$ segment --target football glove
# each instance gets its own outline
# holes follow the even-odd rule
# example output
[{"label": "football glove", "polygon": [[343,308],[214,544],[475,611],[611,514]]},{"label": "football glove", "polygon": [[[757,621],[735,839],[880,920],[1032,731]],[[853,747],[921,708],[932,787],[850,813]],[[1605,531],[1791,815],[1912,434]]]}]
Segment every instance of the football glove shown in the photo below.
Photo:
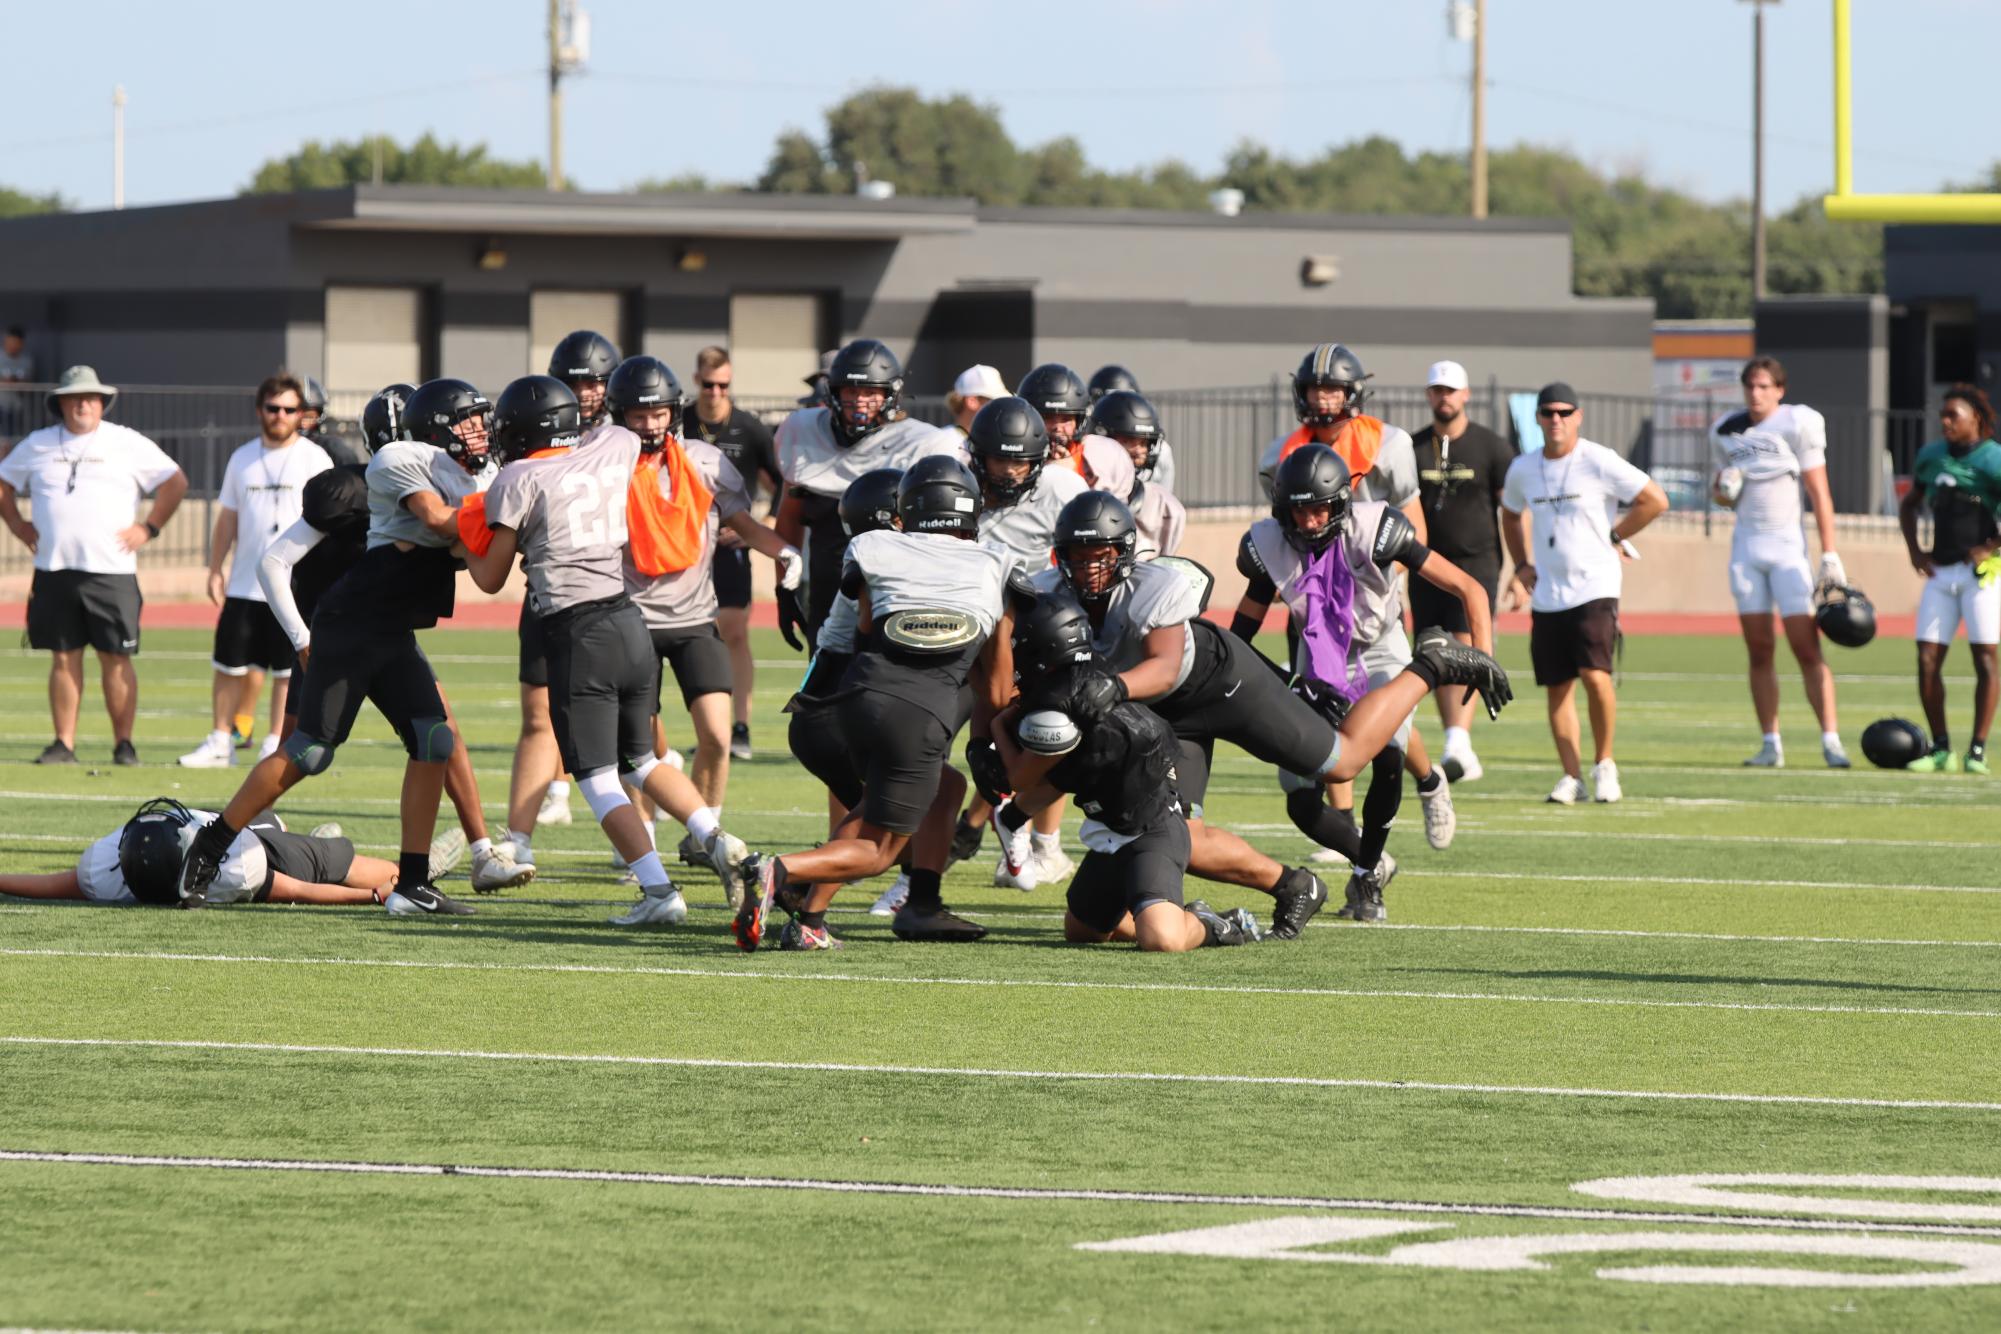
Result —
[{"label": "football glove", "polygon": [[797,548],[787,545],[776,557],[779,574],[779,587],[792,592],[799,587],[803,572],[803,558]]},{"label": "football glove", "polygon": [[778,627],[786,644],[796,651],[803,648],[802,641],[795,632],[805,629],[806,621],[799,605],[795,588],[780,585],[776,593]]},{"label": "football glove", "polygon": [[1822,554],[1819,564],[1815,587],[1817,592],[1821,590],[1846,586],[1848,582],[1842,560],[1838,553],[1830,551]]},{"label": "football glove", "polygon": [[1081,664],[1064,670],[1054,695],[1053,706],[1081,722],[1092,724],[1102,721],[1117,705],[1130,697],[1123,679],[1092,664]]},{"label": "football glove", "polygon": [[1012,786],[1008,773],[993,742],[985,738],[975,738],[967,742],[965,755],[973,782],[981,797],[993,806],[999,807],[1011,792]]},{"label": "football glove", "polygon": [[2001,576],[2001,551],[1983,558],[1976,566],[1979,587],[1984,588],[1992,586]]},{"label": "football glove", "polygon": [[1353,705],[1329,683],[1303,674],[1293,678],[1289,684],[1290,691],[1338,730]]}]

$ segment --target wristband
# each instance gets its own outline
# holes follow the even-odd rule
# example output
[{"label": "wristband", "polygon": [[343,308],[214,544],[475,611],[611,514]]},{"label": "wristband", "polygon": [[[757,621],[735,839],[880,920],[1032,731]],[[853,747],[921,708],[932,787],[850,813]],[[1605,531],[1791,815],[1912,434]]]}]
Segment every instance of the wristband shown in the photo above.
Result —
[{"label": "wristband", "polygon": [[161,528],[157,525],[149,520],[143,522],[143,524],[152,538],[158,538],[161,533]]}]

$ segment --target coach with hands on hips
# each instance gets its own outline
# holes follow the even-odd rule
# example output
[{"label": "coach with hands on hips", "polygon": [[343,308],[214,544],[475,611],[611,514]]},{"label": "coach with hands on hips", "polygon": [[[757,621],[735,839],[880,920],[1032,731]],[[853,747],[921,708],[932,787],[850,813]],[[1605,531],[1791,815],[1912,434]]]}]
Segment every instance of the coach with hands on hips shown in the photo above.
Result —
[{"label": "coach with hands on hips", "polygon": [[1564,775],[1546,800],[1570,806],[1584,795],[1574,687],[1582,679],[1589,704],[1596,755],[1591,792],[1597,802],[1617,802],[1622,795],[1612,750],[1616,714],[1613,669],[1625,542],[1669,508],[1665,493],[1647,474],[1605,446],[1580,438],[1581,415],[1575,390],[1558,381],[1543,387],[1537,398],[1537,418],[1546,443],[1540,452],[1521,454],[1509,467],[1502,498],[1502,532],[1515,569],[1509,604],[1512,609],[1529,596],[1532,609],[1531,656],[1536,683],[1546,687],[1550,727]]},{"label": "coach with hands on hips", "polygon": [[[36,760],[45,764],[76,763],[74,748],[82,688],[82,651],[86,643],[98,651],[104,696],[115,738],[114,763],[138,764],[132,738],[138,688],[131,658],[139,648],[141,600],[135,552],[158,534],[186,493],[189,479],[147,436],[102,418],[118,391],[101,383],[92,367],[78,366],[67,369],[45,402],[62,421],[28,435],[0,463],[0,521],[35,554],[28,618],[29,644],[53,652],[49,689],[55,739]],[[135,500],[148,491],[156,497],[146,518],[134,523]],[[30,495],[35,522],[21,518],[16,495]]]}]

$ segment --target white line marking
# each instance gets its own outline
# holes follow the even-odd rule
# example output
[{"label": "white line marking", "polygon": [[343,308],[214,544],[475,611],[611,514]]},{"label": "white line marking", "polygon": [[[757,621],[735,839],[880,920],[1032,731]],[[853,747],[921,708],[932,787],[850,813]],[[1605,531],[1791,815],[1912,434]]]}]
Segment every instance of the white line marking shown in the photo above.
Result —
[{"label": "white line marking", "polygon": [[968,1198],[1031,1201],[1299,1208],[1439,1215],[1645,1223],[1698,1222],[1737,1227],[2001,1236],[2001,1227],[1944,1224],[1860,1222],[1779,1214],[1752,1216],[1694,1211],[1642,1211],[1599,1208],[1296,1196],[1226,1195],[1191,1192],[1016,1187],[564,1168],[528,1168],[503,1166],[0,1150],[0,1162],[129,1167],[567,1181],[944,1198]]},{"label": "white line marking", "polygon": [[1179,1084],[1433,1092],[1487,1095],[1830,1107],[1862,1107],[1903,1110],[2001,1112],[2001,1101],[1863,1098],[1826,1095],[1737,1093],[1501,1085],[1324,1077],[1172,1072],[1053,1071],[826,1062],[760,1061],[589,1053],[544,1053],[190,1040],[60,1037],[31,1035],[0,1035],[0,1043],[28,1046],[224,1051],[569,1064],[597,1064],[669,1068],[840,1073],[947,1078]]},{"label": "white line marking", "polygon": [[[1479,825],[1480,837],[1604,839],[1708,843],[1753,844],[1764,846],[1942,848],[2001,852],[2001,842],[1950,841],[1941,839],[1819,838],[1760,834],[1742,835],[1698,832],[1680,833],[1660,833],[1605,829],[1560,828],[1542,822],[1535,829],[1508,829]],[[1291,824],[1232,822],[1227,826],[1237,833],[1298,833]],[[1541,821],[1556,819],[1535,813],[1523,813],[1520,818]],[[1595,814],[1576,816],[1579,823],[1596,818]],[[1758,883],[1743,881],[1730,881],[1718,883]]]},{"label": "white line marking", "polygon": [[388,960],[342,957],[283,957],[160,952],[3,948],[0,956],[288,966],[374,967],[406,970],[653,976],[772,982],[834,982],[872,985],[1174,993],[1578,1005],[1639,1008],[1909,1016],[1981,1019],[2001,1019],[2001,1011],[1650,999],[1610,997],[1570,997],[1504,993],[1456,993],[1396,989],[1324,988],[1214,984],[929,976],[875,976],[826,972],[765,972],[742,969],[428,960]]}]

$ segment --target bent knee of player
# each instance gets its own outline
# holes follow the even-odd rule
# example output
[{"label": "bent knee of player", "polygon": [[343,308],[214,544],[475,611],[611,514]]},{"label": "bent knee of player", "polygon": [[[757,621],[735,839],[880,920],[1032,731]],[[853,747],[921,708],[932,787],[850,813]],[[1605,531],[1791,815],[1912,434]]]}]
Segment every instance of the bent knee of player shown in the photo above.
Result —
[{"label": "bent knee of player", "polygon": [[1143,952],[1183,952],[1197,947],[1206,933],[1195,919],[1181,905],[1157,901],[1146,906],[1133,918],[1137,947]]},{"label": "bent knee of player", "polygon": [[416,717],[410,720],[404,740],[409,758],[415,763],[442,764],[450,760],[459,743],[457,734],[448,718],[441,714]]},{"label": "bent knee of player", "polygon": [[1066,910],[1064,921],[1064,936],[1066,941],[1073,943],[1103,943],[1113,939],[1115,933],[1102,930],[1086,923],[1072,913]]},{"label": "bent knee of player", "polygon": [[280,752],[287,764],[287,786],[301,778],[323,773],[331,765],[336,748],[334,744],[318,740],[296,729],[282,743]]}]

